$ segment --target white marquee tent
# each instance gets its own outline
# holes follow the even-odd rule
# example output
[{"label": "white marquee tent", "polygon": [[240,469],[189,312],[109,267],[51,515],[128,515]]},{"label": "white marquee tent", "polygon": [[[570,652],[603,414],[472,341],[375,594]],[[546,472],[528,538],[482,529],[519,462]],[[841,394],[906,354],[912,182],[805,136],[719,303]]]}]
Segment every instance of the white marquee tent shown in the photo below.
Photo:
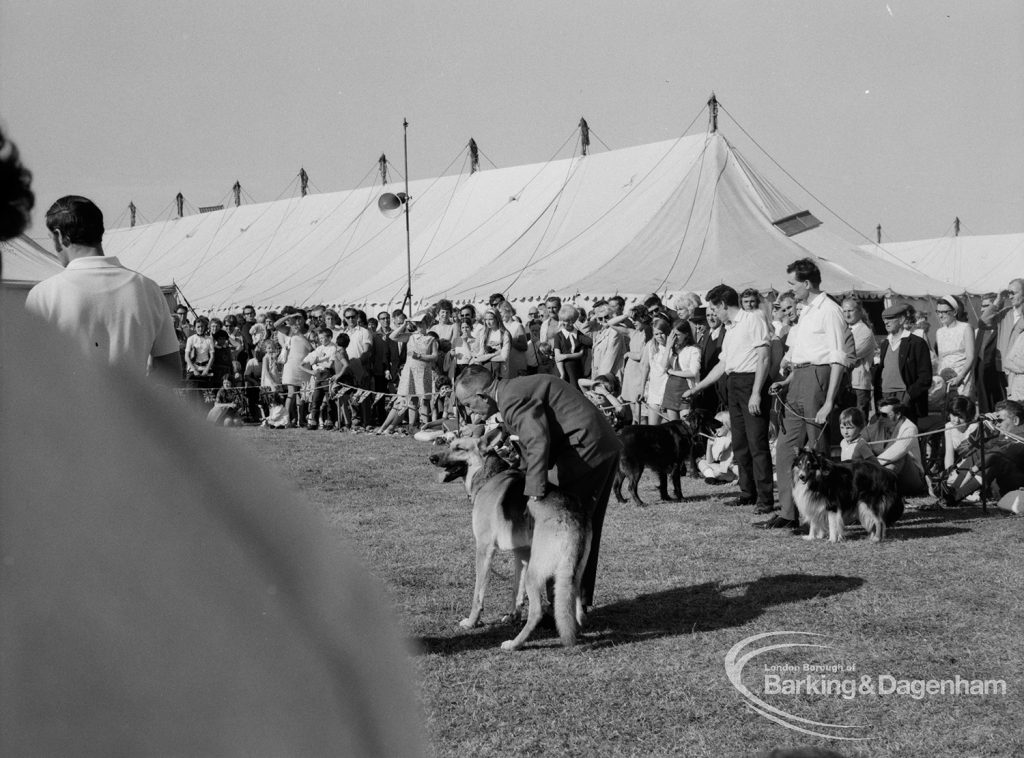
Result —
[{"label": "white marquee tent", "polygon": [[977,294],[1000,291],[1005,288],[1010,280],[1024,276],[1024,233],[996,235],[960,236],[862,246],[867,252],[878,252],[901,261],[942,282],[954,293],[967,292]]},{"label": "white marquee tent", "polygon": [[[494,291],[513,299],[541,298],[549,293],[578,297],[698,291],[725,281],[740,290],[747,287],[786,289],[786,265],[809,254],[819,260],[828,291],[919,296],[948,293],[949,287],[894,259],[886,261],[831,234],[821,225],[790,237],[773,223],[802,211],[748,165],[720,133],[706,133],[645,145],[549,162],[410,182],[412,289],[415,301],[428,303],[444,296],[456,301],[481,301]],[[383,188],[379,186],[243,206],[106,233],[105,251],[158,281],[174,281],[197,310],[220,311],[251,303],[260,307],[310,304],[400,306],[406,291],[405,224],[403,218],[385,219],[375,207]]]}]

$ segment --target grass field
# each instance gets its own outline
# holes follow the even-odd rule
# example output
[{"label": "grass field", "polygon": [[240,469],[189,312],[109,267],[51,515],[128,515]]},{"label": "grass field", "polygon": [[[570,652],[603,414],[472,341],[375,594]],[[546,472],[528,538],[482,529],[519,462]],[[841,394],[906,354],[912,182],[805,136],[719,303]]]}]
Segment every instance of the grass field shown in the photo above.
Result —
[{"label": "grass field", "polygon": [[[390,589],[399,619],[411,643],[431,752],[436,755],[635,755],[752,756],[777,746],[818,745],[851,756],[1024,756],[1024,732],[1020,727],[1024,688],[1020,595],[1024,573],[1024,520],[974,508],[908,514],[882,545],[868,542],[858,527],[846,543],[831,545],[751,528],[751,508],[726,508],[718,500],[736,492],[687,479],[682,503],[659,503],[648,472],[640,488],[648,509],[611,503],[606,520],[594,608],[579,647],[562,650],[553,631],[544,631],[521,652],[505,654],[497,646],[515,632],[498,621],[509,599],[510,570],[503,555],[496,559],[482,628],[466,633],[455,626],[468,612],[474,576],[470,507],[461,483],[440,484],[427,458],[430,446],[404,438],[248,428],[236,430],[241,442],[295,483]],[[843,665],[843,673],[827,672],[825,678],[862,680],[1004,680],[1005,694],[771,694],[764,694],[766,666],[797,666],[790,679],[807,678],[803,664]],[[725,658],[730,649],[753,634],[814,631],[823,637],[782,636],[753,643],[750,649],[776,642],[809,642],[830,648],[788,648],[765,653],[746,664],[741,681],[773,707],[824,726],[787,721],[828,735],[847,734],[866,739],[847,741],[804,735],[754,712],[726,675]]]}]

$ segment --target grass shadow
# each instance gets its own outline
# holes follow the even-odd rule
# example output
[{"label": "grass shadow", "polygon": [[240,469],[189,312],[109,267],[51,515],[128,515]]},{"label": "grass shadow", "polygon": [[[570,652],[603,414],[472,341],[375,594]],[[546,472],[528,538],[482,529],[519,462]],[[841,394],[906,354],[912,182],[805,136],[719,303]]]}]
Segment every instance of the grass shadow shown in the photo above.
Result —
[{"label": "grass shadow", "polygon": [[[588,619],[586,635],[579,641],[589,649],[697,632],[706,632],[745,624],[761,615],[769,607],[840,594],[858,589],[865,581],[859,577],[783,574],[732,585],[710,582],[666,590],[594,608]],[[514,636],[521,625],[498,623],[470,631],[454,630],[450,635],[422,636],[413,640],[418,654],[456,654],[484,648],[497,648],[501,642]],[[531,639],[531,644],[549,639],[557,646],[556,634],[552,629],[540,628]]]},{"label": "grass shadow", "polygon": [[750,582],[728,585],[712,582],[675,588],[596,608],[588,625],[593,629],[608,628],[591,637],[593,647],[601,647],[677,635],[711,631],[743,625],[758,617],[769,607],[840,594],[858,589],[865,582],[860,577],[784,574],[760,578]]}]

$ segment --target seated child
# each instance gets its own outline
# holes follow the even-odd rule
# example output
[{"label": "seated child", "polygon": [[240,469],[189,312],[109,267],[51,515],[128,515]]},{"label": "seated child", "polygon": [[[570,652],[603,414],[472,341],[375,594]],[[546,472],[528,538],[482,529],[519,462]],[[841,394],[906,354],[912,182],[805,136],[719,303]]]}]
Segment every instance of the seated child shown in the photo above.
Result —
[{"label": "seated child", "polygon": [[841,412],[839,423],[842,439],[840,443],[841,455],[840,461],[875,460],[876,456],[862,435],[865,424],[864,414],[858,406],[847,408]]},{"label": "seated child", "polygon": [[722,484],[734,481],[737,477],[737,467],[733,459],[733,453],[731,441],[731,426],[730,417],[728,411],[723,411],[716,414],[715,419],[720,425],[715,431],[715,436],[709,440],[705,456],[697,462],[698,469],[708,484]]},{"label": "seated child", "polygon": [[222,378],[222,387],[218,390],[213,408],[208,413],[207,420],[214,424],[226,426],[240,426],[242,421],[238,414],[238,394],[234,387],[230,376],[226,375]]}]

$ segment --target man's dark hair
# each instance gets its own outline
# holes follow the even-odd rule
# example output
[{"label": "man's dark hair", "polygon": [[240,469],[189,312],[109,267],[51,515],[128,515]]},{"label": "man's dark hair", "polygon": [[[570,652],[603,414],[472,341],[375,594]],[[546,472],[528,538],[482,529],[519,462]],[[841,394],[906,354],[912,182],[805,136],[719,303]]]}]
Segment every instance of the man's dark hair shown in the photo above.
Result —
[{"label": "man's dark hair", "polygon": [[343,348],[347,348],[350,343],[350,338],[348,334],[344,332],[340,332],[336,339],[336,344]]},{"label": "man's dark hair", "polygon": [[78,244],[91,247],[100,247],[104,231],[103,216],[99,208],[89,199],[79,196],[65,196],[56,201],[47,211],[45,222],[48,229],[59,234],[62,239],[67,239],[68,244]]},{"label": "man's dark hair", "polygon": [[446,299],[440,299],[434,306],[437,311],[444,310],[451,312],[454,310],[453,304],[450,300]]},{"label": "man's dark hair", "polygon": [[455,391],[461,394],[476,394],[490,386],[494,378],[492,373],[486,368],[477,364],[469,364],[461,373],[455,383]]},{"label": "man's dark hair", "polygon": [[31,188],[31,174],[21,163],[17,147],[0,132],[0,240],[8,240],[19,235],[28,227],[35,198]]},{"label": "man's dark hair", "polygon": [[614,303],[618,303],[620,310],[624,309],[625,304],[625,300],[622,296],[618,295],[614,295],[608,298],[609,304]]},{"label": "man's dark hair", "polygon": [[643,303],[648,309],[653,310],[657,309],[662,303],[661,298],[654,294],[652,294],[646,298]]},{"label": "man's dark hair", "polygon": [[878,404],[879,408],[886,406],[891,407],[896,414],[905,418],[909,417],[911,414],[911,410],[908,405],[901,403],[897,397],[891,396],[882,399]]},{"label": "man's dark hair", "polygon": [[383,318],[387,318],[390,323],[391,315],[390,313],[386,311],[382,311],[377,314],[378,321],[382,319]]},{"label": "man's dark hair", "polygon": [[559,308],[561,307],[562,301],[560,297],[556,296],[548,296],[545,300],[545,304],[552,302],[557,303]]},{"label": "man's dark hair", "polygon": [[595,308],[603,306],[608,305],[608,300],[602,298],[597,300],[593,303],[592,307]]},{"label": "man's dark hair", "polygon": [[788,266],[786,270],[787,274],[792,274],[797,281],[801,282],[810,281],[813,287],[818,288],[821,282],[821,273],[815,262],[809,258],[803,258],[795,261]]},{"label": "man's dark hair", "polygon": [[739,307],[739,297],[737,291],[733,288],[724,284],[719,284],[707,292],[705,299],[708,303],[714,305],[723,305],[728,308],[734,308]]},{"label": "man's dark hair", "polygon": [[461,317],[461,311],[467,310],[471,313],[474,320],[476,319],[476,311],[475,307],[471,304],[465,304],[460,307],[460,315]]},{"label": "man's dark hair", "polygon": [[994,407],[996,411],[1004,411],[1016,417],[1018,424],[1024,421],[1024,404],[1013,400],[1004,400],[997,403]]}]

